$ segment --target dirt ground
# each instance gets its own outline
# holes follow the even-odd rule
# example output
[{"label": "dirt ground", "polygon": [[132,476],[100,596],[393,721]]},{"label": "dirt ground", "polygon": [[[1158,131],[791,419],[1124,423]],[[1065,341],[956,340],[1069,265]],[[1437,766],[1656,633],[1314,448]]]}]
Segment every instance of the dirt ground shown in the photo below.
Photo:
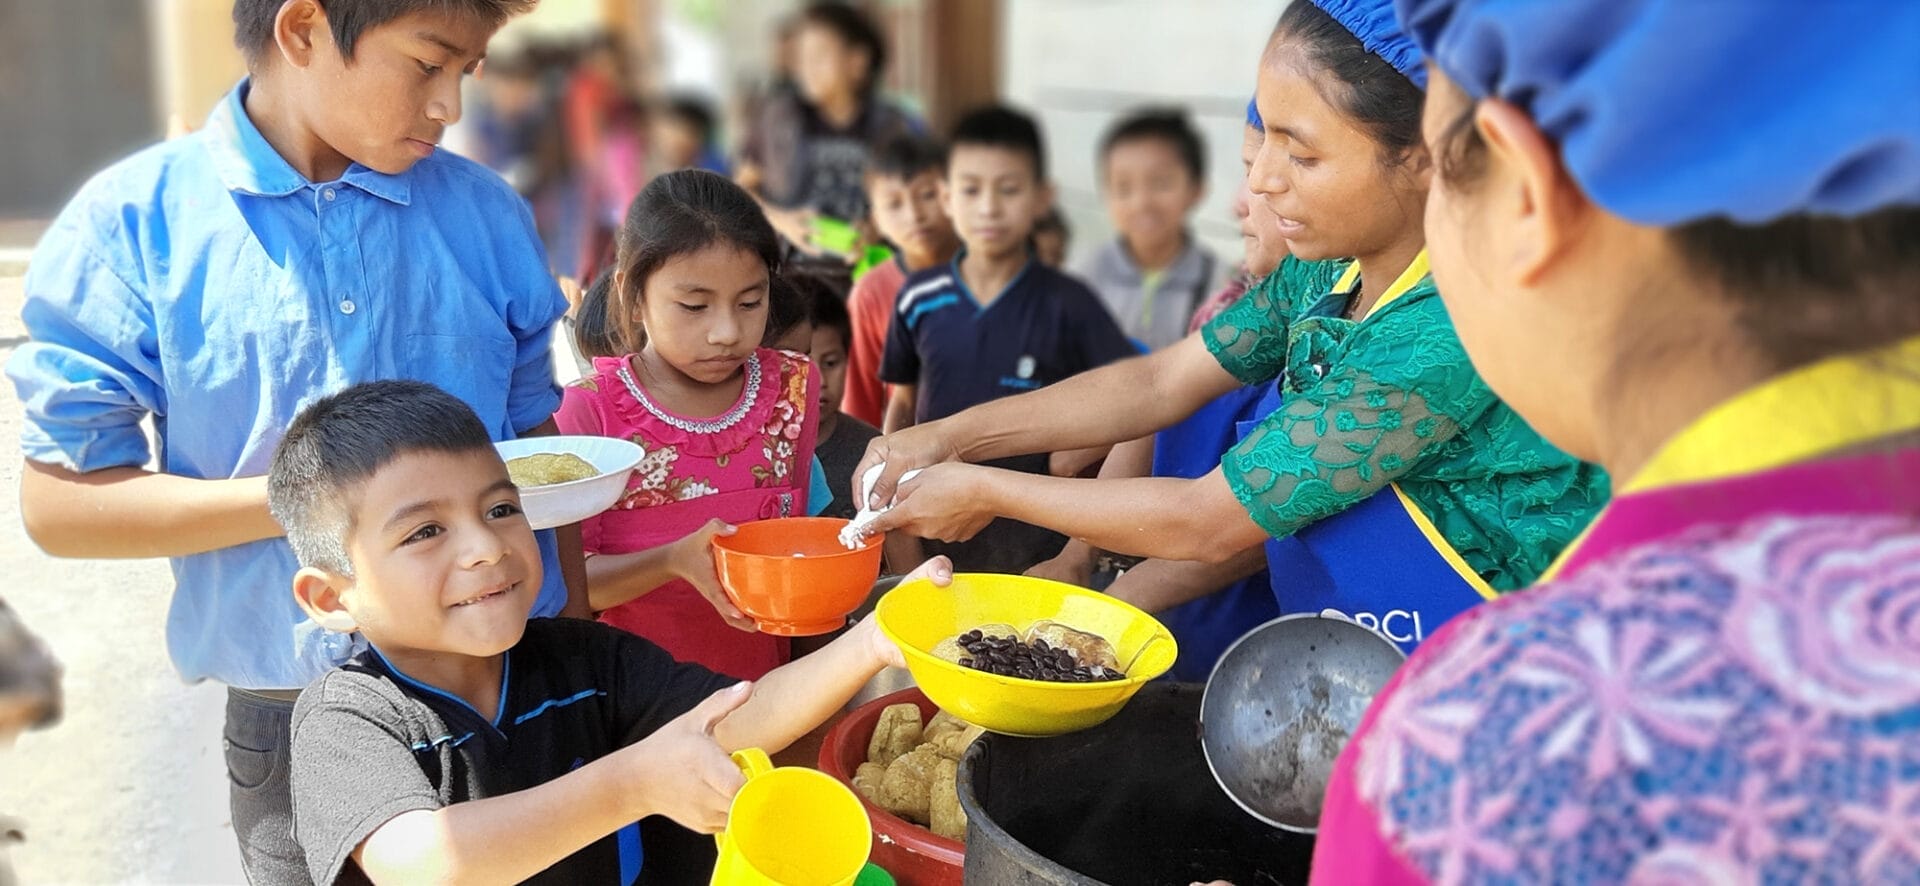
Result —
[{"label": "dirt ground", "polygon": [[[47,558],[25,537],[18,514],[20,403],[10,384],[0,384],[0,593],[65,664],[66,717],[50,730],[26,733],[12,751],[0,751],[0,812],[24,821],[26,841],[9,855],[21,883],[243,883],[229,819],[220,743],[224,690],[213,684],[186,685],[173,670],[165,654],[163,629],[173,583],[164,561],[72,561]],[[15,267],[0,268],[0,361],[10,357],[24,336],[20,316],[22,286]]]}]

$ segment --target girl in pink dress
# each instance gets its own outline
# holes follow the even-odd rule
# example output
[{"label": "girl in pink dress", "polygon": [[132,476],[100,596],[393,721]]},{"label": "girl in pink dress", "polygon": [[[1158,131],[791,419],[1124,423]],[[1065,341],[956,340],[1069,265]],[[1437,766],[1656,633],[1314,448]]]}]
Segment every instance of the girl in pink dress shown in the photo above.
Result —
[{"label": "girl in pink dress", "polygon": [[786,639],[758,633],[720,590],[708,548],[711,539],[743,521],[808,514],[809,479],[817,428],[820,376],[805,356],[759,347],[767,320],[770,282],[780,254],[776,235],[755,202],[731,181],[709,172],[690,169],[657,177],[636,199],[620,230],[608,321],[629,354],[594,360],[592,374],[566,389],[556,421],[564,434],[605,435],[633,441],[646,451],[625,495],[612,509],[582,524],[592,605],[602,621],[646,637],[674,655],[741,679],[756,679],[790,658]]}]

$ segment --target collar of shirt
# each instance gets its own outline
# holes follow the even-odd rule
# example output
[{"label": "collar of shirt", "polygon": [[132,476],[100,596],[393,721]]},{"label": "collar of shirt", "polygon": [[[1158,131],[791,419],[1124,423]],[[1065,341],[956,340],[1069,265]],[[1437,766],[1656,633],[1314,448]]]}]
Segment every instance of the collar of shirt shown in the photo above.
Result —
[{"label": "collar of shirt", "polygon": [[[250,88],[250,79],[244,79],[213,109],[206,126],[206,140],[216,172],[228,189],[261,196],[284,197],[315,185],[288,163],[266,139],[247,114],[244,103]],[[338,181],[399,205],[409,205],[411,197],[410,180],[406,173],[389,176],[353,162]]]}]

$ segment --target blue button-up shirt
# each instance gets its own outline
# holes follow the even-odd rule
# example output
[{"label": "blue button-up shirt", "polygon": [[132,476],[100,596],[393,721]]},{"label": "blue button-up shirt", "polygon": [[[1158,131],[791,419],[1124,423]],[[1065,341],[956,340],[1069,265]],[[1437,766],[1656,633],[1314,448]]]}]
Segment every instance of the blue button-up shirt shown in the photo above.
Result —
[{"label": "blue button-up shirt", "polygon": [[[31,337],[6,366],[26,410],[23,453],[31,460],[83,472],[149,462],[150,449],[141,421],[154,417],[161,471],[192,478],[235,478],[266,474],[274,448],[296,414],[322,396],[370,379],[413,378],[436,383],[468,402],[499,441],[545,423],[560,404],[549,355],[552,327],[565,308],[524,201],[491,171],[441,150],[398,176],[353,165],[336,181],[312,184],[277,154],[246,115],[244,81],[217,107],[202,131],[146,149],[98,174],[67,206],[35,250],[26,280],[24,318]],[[169,653],[183,676],[254,689],[296,689],[357,651],[357,638],[328,633],[306,619],[291,595],[295,556],[281,538],[171,560],[176,584],[167,626]],[[533,614],[555,615],[566,599],[552,532],[539,533],[546,580]],[[115,531],[109,514],[99,530]]]}]

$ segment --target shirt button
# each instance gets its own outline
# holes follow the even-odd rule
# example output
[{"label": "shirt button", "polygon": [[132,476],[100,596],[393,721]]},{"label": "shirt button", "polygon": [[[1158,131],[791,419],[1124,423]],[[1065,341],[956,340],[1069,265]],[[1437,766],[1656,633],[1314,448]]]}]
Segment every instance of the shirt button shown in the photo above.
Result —
[{"label": "shirt button", "polygon": [[327,188],[323,190],[322,195],[325,200],[331,202],[336,199],[336,191],[332,188]]},{"label": "shirt button", "polygon": [[339,303],[339,308],[342,313],[346,315],[352,315],[356,310],[356,305],[351,299],[344,299]]}]

